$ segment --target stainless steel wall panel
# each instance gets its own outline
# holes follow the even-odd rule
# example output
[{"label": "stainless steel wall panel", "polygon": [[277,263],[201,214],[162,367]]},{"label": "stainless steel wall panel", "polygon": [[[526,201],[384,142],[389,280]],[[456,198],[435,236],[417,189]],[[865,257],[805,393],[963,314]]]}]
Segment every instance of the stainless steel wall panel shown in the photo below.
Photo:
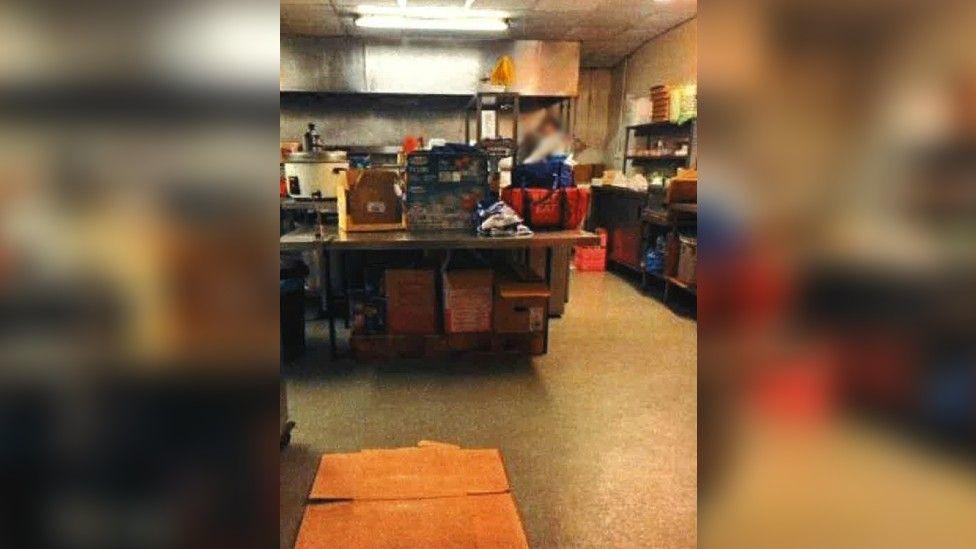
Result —
[{"label": "stainless steel wall panel", "polygon": [[478,89],[480,79],[488,75],[500,55],[511,55],[515,61],[516,77],[515,90],[527,96],[576,96],[579,73],[580,43],[566,42],[496,40],[457,40],[405,39],[281,37],[280,90],[286,91],[346,92],[355,93],[471,95]]},{"label": "stainless steel wall panel", "polygon": [[366,92],[364,45],[361,39],[345,37],[319,38],[308,37],[282,37],[280,44],[280,91],[355,92]]},{"label": "stainless steel wall panel", "polygon": [[512,41],[425,41],[403,40],[394,42],[367,42],[365,48],[367,90],[373,93],[438,94],[470,95],[477,90],[480,79],[490,72],[499,56],[509,54],[512,48]]}]

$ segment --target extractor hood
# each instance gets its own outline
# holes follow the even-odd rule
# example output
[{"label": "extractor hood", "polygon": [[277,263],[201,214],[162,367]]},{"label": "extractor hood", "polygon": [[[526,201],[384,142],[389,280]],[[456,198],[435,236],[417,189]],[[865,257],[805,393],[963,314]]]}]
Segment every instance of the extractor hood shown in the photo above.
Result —
[{"label": "extractor hood", "polygon": [[527,40],[481,40],[415,39],[384,40],[343,37],[325,38],[282,36],[281,41],[280,91],[304,92],[468,95],[477,91],[481,79],[489,73],[501,55],[511,55],[516,65],[516,80],[512,90],[527,96],[544,96],[567,97],[576,95],[580,61],[580,45],[576,42],[535,41]]}]

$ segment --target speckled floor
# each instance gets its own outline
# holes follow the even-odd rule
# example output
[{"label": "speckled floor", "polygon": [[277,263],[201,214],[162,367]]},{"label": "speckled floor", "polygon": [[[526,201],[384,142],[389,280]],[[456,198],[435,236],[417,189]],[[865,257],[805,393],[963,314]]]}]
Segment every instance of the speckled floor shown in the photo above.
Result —
[{"label": "speckled floor", "polygon": [[291,446],[281,453],[280,547],[292,548],[299,524],[303,505],[321,453],[355,451],[362,448],[410,446],[423,439],[449,442],[468,447],[500,447],[531,546],[538,547],[693,547],[696,543],[696,321],[677,315],[652,297],[642,295],[631,283],[611,273],[573,273],[570,302],[563,317],[552,321],[549,355],[530,359],[511,359],[502,363],[450,364],[407,361],[386,365],[329,362],[320,322],[310,326],[310,349],[299,363],[285,369],[292,419],[298,423]]}]

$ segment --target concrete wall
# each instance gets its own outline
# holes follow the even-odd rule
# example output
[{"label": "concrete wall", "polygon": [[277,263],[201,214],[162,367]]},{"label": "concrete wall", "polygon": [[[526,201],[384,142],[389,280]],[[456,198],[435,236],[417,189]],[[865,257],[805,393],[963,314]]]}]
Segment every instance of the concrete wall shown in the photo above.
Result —
[{"label": "concrete wall", "polygon": [[614,69],[612,75],[607,155],[608,163],[615,168],[622,166],[625,125],[623,117],[626,110],[627,96],[635,97],[649,95],[650,87],[661,84],[679,84],[697,82],[698,57],[697,52],[697,36],[698,28],[697,17],[686,22],[651,40],[633,53]]},{"label": "concrete wall", "polygon": [[609,107],[612,77],[610,69],[584,69],[580,71],[579,94],[574,103],[573,115],[574,123],[574,134],[584,146],[584,150],[577,155],[577,160],[584,163],[603,163],[605,159],[605,152],[607,144]]}]

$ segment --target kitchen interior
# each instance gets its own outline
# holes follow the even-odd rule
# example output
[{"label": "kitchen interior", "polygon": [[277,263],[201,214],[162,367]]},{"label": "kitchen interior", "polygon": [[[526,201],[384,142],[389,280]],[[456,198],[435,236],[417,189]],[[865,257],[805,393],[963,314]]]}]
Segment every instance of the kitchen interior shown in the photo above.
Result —
[{"label": "kitchen interior", "polygon": [[580,546],[685,547],[696,543],[697,3],[693,0],[303,0],[282,0],[280,51],[281,446],[280,547]]}]

